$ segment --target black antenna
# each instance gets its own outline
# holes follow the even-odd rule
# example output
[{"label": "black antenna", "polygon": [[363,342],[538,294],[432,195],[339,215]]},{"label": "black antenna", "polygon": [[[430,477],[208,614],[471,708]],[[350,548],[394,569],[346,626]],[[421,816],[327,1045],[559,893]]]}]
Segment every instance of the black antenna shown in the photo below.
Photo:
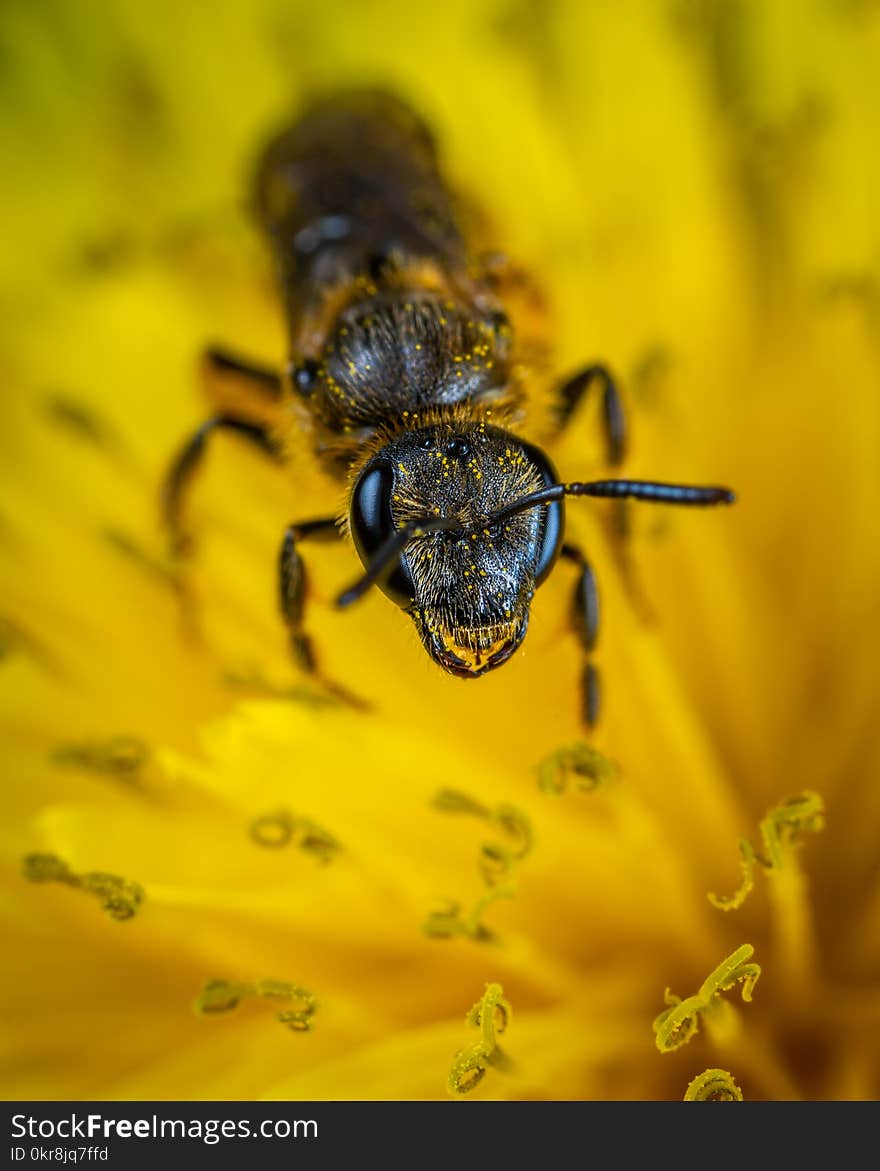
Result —
[{"label": "black antenna", "polygon": [[[708,506],[734,503],[736,494],[724,487],[683,485],[641,480],[614,479],[553,485],[522,497],[489,515],[480,527],[496,524],[529,509],[559,500],[566,496],[587,496],[609,498],[630,498],[659,503],[689,506]],[[432,516],[410,521],[391,535],[379,548],[372,558],[365,572],[356,582],[337,597],[336,606],[344,609],[357,600],[389,571],[411,540],[436,531],[465,530],[460,521],[452,517]]]},{"label": "black antenna", "polygon": [[560,500],[565,496],[587,496],[609,498],[631,498],[652,502],[690,506],[710,506],[720,504],[732,504],[736,498],[734,493],[725,487],[672,484],[653,481],[616,479],[582,483],[578,482],[552,485],[523,497],[500,509],[488,517],[486,523],[496,523],[536,506]]},{"label": "black antenna", "polygon": [[393,566],[409,542],[413,539],[436,531],[458,529],[462,528],[460,521],[452,517],[432,516],[410,521],[391,535],[379,548],[373,556],[363,576],[336,598],[337,608],[345,608],[355,602]]}]

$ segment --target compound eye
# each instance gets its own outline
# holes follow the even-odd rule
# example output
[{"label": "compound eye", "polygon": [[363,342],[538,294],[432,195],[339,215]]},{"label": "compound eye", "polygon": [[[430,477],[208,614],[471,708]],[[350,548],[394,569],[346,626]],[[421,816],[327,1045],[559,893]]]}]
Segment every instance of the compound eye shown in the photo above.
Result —
[{"label": "compound eye", "polygon": [[[538,554],[535,572],[535,582],[538,586],[546,579],[558,556],[562,544],[564,521],[564,507],[562,501],[553,502],[542,508],[543,520],[538,540]],[[545,454],[539,448],[523,442],[521,445],[527,457],[536,467],[541,475],[544,488],[559,483],[556,471]]]},{"label": "compound eye", "polygon": [[[391,510],[391,501],[394,484],[393,470],[388,463],[380,461],[369,464],[360,475],[353,490],[350,514],[350,525],[354,543],[363,565],[367,568],[373,556],[395,530]],[[389,576],[378,583],[380,589],[400,608],[409,609],[415,602],[414,584],[403,554]]]}]

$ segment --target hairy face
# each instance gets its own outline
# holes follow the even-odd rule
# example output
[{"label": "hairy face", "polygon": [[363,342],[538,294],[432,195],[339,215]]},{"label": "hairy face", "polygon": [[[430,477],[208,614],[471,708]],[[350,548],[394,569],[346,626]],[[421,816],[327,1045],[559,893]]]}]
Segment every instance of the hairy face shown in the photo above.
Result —
[{"label": "hairy face", "polygon": [[436,517],[451,519],[456,527],[413,537],[379,587],[412,617],[427,652],[442,668],[459,677],[474,678],[505,662],[521,643],[526,632],[532,595],[554,562],[561,538],[562,503],[533,507],[499,523],[490,519],[500,508],[555,481],[555,473],[543,453],[504,430],[481,422],[447,422],[408,432],[387,444],[360,472],[352,496],[351,531],[365,567],[386,538],[410,522]]}]

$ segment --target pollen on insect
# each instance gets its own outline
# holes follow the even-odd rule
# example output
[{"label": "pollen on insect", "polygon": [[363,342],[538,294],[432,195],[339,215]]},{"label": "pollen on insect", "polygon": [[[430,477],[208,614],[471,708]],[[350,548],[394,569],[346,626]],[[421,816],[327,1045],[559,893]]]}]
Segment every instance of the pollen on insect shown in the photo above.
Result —
[{"label": "pollen on insect", "polygon": [[[337,599],[341,608],[378,585],[436,642],[426,648],[440,665],[459,674],[462,662],[441,639],[450,614],[456,614],[456,634],[473,642],[468,670],[477,675],[507,660],[525,634],[534,577],[546,574],[563,540],[561,495],[632,495],[678,503],[712,503],[721,490],[676,489],[646,482],[616,481],[617,491],[582,491],[602,484],[554,484],[552,465],[514,433],[520,397],[533,374],[529,343],[514,352],[514,332],[489,280],[491,270],[470,257],[454,213],[455,201],[424,147],[430,136],[415,113],[401,122],[386,119],[386,102],[333,99],[333,118],[306,113],[305,132],[281,137],[264,156],[261,184],[278,193],[290,206],[276,223],[267,209],[262,225],[280,261],[291,353],[309,352],[321,378],[313,385],[311,365],[303,389],[314,416],[315,450],[340,477],[346,468],[353,482],[347,521],[366,573]],[[516,635],[479,624],[479,607],[465,592],[489,593],[472,578],[499,574],[519,617]],[[311,642],[302,622],[304,571],[291,569],[286,551],[281,563],[282,617],[295,649]],[[169,514],[176,514],[206,433],[199,431],[168,476]],[[290,276],[289,253],[313,210],[327,233],[315,235],[312,260]],[[270,433],[264,427],[233,418],[222,420],[274,454]],[[620,414],[611,377],[604,371],[605,417]],[[401,601],[394,570],[411,570],[409,601]],[[479,530],[479,520],[505,535],[495,554],[488,527]],[[561,398],[582,384],[582,376],[556,388]],[[462,271],[452,271],[448,257],[462,252]],[[489,571],[474,564],[462,571],[468,556],[486,561]],[[335,207],[347,190],[352,206]],[[434,609],[445,616],[439,623],[426,617]],[[610,434],[611,448],[622,446],[622,437]],[[501,369],[489,379],[496,352]],[[503,552],[508,564],[495,567]],[[412,349],[426,358],[412,361]]]}]

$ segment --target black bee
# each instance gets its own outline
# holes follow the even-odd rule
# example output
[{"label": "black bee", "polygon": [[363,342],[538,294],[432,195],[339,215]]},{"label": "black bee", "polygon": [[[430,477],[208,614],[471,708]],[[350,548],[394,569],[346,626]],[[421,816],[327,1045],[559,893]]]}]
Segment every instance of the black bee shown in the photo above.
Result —
[{"label": "black bee", "polygon": [[[306,577],[299,546],[309,539],[349,532],[365,572],[337,601],[344,608],[374,584],[411,617],[431,659],[458,678],[473,679],[507,662],[526,636],[531,600],[561,554],[578,567],[573,622],[585,652],[583,687],[585,721],[592,725],[598,709],[598,676],[588,658],[597,636],[598,606],[594,574],[583,552],[564,541],[564,496],[628,497],[684,505],[731,503],[730,490],[618,479],[562,484],[547,454],[512,431],[529,390],[527,369],[504,304],[505,276],[497,257],[481,261],[466,245],[454,200],[441,177],[433,135],[408,105],[385,93],[358,90],[319,101],[269,144],[258,167],[254,192],[256,216],[276,259],[289,329],[290,358],[281,375],[215,350],[207,355],[213,367],[248,380],[257,392],[307,412],[321,459],[349,483],[349,513],[289,525],[280,553],[280,605],[296,659],[307,672],[318,674],[317,657],[303,621]],[[255,416],[223,413],[212,416],[183,448],[169,474],[165,496],[166,520],[179,541],[182,493],[200,461],[209,435],[220,429],[235,431],[272,455],[279,451],[274,431]],[[615,382],[604,365],[591,365],[558,387],[555,426],[561,432],[591,387],[601,389],[606,446],[611,465],[624,457],[625,419]]]}]

